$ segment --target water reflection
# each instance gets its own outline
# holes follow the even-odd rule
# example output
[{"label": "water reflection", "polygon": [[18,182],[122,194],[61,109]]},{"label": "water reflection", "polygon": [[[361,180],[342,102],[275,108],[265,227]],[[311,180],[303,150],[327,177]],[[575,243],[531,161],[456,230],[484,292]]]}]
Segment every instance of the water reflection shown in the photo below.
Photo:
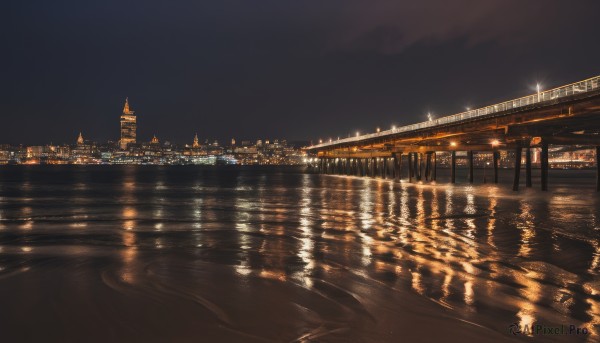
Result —
[{"label": "water reflection", "polygon": [[[264,340],[292,340],[302,337],[345,340],[358,337],[366,341],[393,340],[379,332],[398,324],[386,318],[401,318],[406,308],[417,306],[425,318],[437,318],[442,305],[448,318],[474,323],[503,335],[510,323],[572,324],[591,328],[600,322],[600,250],[596,196],[590,192],[585,203],[561,191],[544,196],[533,194],[518,196],[498,186],[453,186],[399,183],[379,179],[312,175],[307,173],[264,170],[222,171],[122,168],[109,178],[100,178],[100,172],[75,177],[71,195],[54,198],[56,208],[50,209],[39,199],[56,190],[28,173],[26,182],[0,181],[0,285],[10,279],[1,277],[11,270],[44,271],[43,258],[60,255],[62,263],[52,268],[81,272],[81,260],[87,260],[103,282],[117,292],[152,301],[164,304],[192,302],[196,308],[181,312],[194,320],[203,310],[203,329],[223,327],[235,337],[257,337]],[[113,295],[105,294],[103,300],[117,306]],[[63,227],[85,227],[85,230],[67,230]],[[63,246],[87,248],[64,250]],[[589,342],[599,338],[595,332]]]}]

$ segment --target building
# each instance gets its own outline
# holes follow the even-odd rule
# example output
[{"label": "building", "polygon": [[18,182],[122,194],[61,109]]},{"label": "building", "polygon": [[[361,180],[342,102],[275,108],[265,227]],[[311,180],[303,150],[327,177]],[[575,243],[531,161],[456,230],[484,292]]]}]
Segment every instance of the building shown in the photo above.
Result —
[{"label": "building", "polygon": [[90,142],[86,142],[83,137],[81,131],[75,145],[71,147],[70,153],[70,157],[71,163],[78,164],[89,164],[94,163],[94,143]]},{"label": "building", "polygon": [[13,156],[13,152],[11,150],[11,146],[7,144],[3,144],[5,145],[0,145],[0,165],[8,164],[10,163]]},{"label": "building", "polygon": [[123,109],[123,113],[120,118],[121,130],[120,149],[125,150],[130,143],[136,144],[136,131],[137,130],[136,117],[133,110],[132,112],[129,107],[128,98],[126,98],[125,104]]}]

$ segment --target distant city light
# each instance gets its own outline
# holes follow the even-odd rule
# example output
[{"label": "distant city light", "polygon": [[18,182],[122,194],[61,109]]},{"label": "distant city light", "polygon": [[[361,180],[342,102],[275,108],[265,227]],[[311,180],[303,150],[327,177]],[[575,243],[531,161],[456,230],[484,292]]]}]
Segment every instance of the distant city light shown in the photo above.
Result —
[{"label": "distant city light", "polygon": [[431,113],[428,113],[427,115],[428,121],[433,121],[433,117],[432,117]]},{"label": "distant city light", "polygon": [[357,137],[361,134],[357,131],[356,134]]},{"label": "distant city light", "polygon": [[379,133],[380,132],[380,128],[378,127],[377,126],[376,132]]},{"label": "distant city light", "polygon": [[458,144],[456,142],[452,141],[451,143],[450,141],[450,146],[454,147]]},{"label": "distant city light", "polygon": [[394,125],[392,125],[392,130],[395,130],[396,128],[396,126]]},{"label": "distant city light", "polygon": [[500,144],[499,140],[495,139],[491,141],[492,146],[496,146]]}]

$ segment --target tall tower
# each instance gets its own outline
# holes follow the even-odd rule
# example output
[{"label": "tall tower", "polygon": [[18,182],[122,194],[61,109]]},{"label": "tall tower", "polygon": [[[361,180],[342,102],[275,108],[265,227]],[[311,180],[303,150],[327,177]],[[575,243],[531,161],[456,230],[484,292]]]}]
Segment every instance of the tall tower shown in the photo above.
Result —
[{"label": "tall tower", "polygon": [[77,145],[81,145],[84,144],[84,139],[81,132],[80,132],[78,137],[77,140]]},{"label": "tall tower", "polygon": [[200,146],[197,134],[197,132],[194,137],[193,143],[192,147],[195,148],[199,148]]},{"label": "tall tower", "polygon": [[133,110],[132,112],[129,107],[128,98],[126,98],[125,104],[123,110],[123,112],[120,118],[121,130],[120,148],[124,151],[129,143],[136,143],[136,117]]}]

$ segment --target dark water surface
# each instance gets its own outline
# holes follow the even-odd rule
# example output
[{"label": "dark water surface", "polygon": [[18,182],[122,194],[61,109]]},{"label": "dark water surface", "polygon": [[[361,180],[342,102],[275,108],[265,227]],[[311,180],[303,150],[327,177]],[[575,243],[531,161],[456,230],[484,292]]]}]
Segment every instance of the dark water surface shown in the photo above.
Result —
[{"label": "dark water surface", "polygon": [[[307,174],[300,168],[109,166],[16,166],[0,168],[0,342],[32,341],[91,342],[282,342],[305,341],[333,342],[542,341],[599,341],[600,307],[600,197],[593,191],[593,171],[552,171],[549,194],[533,189],[511,192],[509,170],[501,185],[447,185],[443,174],[438,185],[395,184],[391,181]],[[589,328],[591,336],[512,336],[508,325],[517,324],[571,325]]]}]

